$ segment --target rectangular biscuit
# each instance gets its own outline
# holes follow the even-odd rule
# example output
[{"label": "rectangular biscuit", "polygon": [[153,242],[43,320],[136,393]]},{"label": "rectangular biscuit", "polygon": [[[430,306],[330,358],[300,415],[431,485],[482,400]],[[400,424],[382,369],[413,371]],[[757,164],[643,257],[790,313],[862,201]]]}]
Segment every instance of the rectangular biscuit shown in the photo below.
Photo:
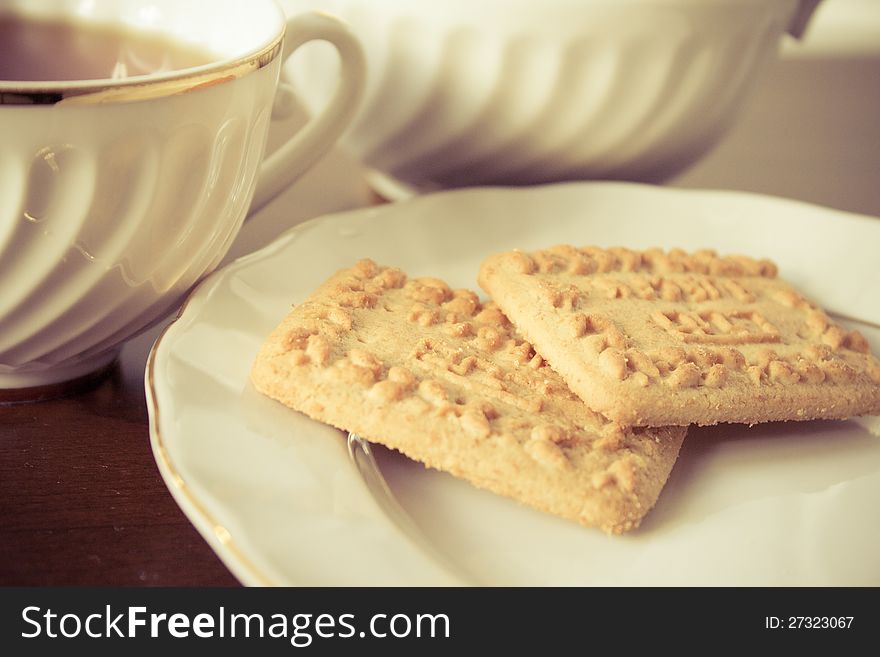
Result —
[{"label": "rectangular biscuit", "polygon": [[777,277],[773,263],[739,256],[720,257],[711,251],[694,252],[560,247],[530,253],[514,251],[491,256],[482,264],[478,281],[519,330],[583,400],[605,416],[626,425],[707,425],[722,422],[754,423],[777,420],[835,419],[880,412],[880,365],[862,334],[839,327],[819,308]]},{"label": "rectangular biscuit", "polygon": [[635,527],[654,504],[676,460],[686,430],[679,428],[625,430],[588,409],[522,338],[518,337],[503,314],[492,304],[482,305],[474,292],[453,289],[433,277],[408,280],[401,271],[364,260],[352,268],[338,272],[288,315],[266,340],[256,359],[251,378],[259,391],[311,417],[395,449],[409,457],[536,508],[617,534]]}]

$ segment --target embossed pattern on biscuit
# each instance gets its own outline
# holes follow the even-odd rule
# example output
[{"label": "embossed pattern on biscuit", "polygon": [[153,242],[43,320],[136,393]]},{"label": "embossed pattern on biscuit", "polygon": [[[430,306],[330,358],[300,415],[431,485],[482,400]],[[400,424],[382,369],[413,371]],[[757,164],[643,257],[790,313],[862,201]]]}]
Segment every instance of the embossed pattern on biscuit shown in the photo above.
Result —
[{"label": "embossed pattern on biscuit", "polygon": [[560,246],[533,253],[513,252],[489,257],[480,269],[480,284],[587,404],[623,424],[705,424],[815,418],[844,418],[857,414],[880,412],[880,365],[861,334],[839,327],[822,310],[778,278],[775,264],[742,256],[720,257],[713,251],[601,249]]},{"label": "embossed pattern on biscuit", "polygon": [[410,457],[537,508],[613,533],[634,529],[655,502],[675,460],[685,431],[679,428],[625,430],[589,409],[516,331],[494,303],[483,304],[473,291],[452,288],[435,278],[408,279],[402,272],[366,260],[336,274],[289,314],[263,345],[251,375],[256,389],[312,417],[396,449]]}]

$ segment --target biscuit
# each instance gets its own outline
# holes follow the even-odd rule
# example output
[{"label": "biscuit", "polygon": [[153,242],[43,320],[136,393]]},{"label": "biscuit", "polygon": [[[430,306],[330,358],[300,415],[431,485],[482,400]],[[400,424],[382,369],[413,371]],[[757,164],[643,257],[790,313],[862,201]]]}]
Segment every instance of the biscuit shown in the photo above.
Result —
[{"label": "biscuit", "polygon": [[683,428],[623,429],[589,409],[518,335],[495,304],[482,304],[474,292],[451,288],[437,278],[408,279],[401,271],[364,260],[330,278],[272,332],[258,354],[251,376],[255,389],[306,415],[399,451],[409,457],[536,508],[615,534],[635,528],[654,504],[674,464],[685,433]]},{"label": "biscuit", "polygon": [[777,277],[774,263],[740,256],[720,257],[710,250],[696,252],[585,248],[560,246],[532,253],[510,252],[490,256],[480,267],[479,282],[518,330],[591,408],[624,425],[707,425],[723,422],[754,423],[777,420],[838,419],[880,412],[880,366],[862,335],[836,325],[827,314]]}]

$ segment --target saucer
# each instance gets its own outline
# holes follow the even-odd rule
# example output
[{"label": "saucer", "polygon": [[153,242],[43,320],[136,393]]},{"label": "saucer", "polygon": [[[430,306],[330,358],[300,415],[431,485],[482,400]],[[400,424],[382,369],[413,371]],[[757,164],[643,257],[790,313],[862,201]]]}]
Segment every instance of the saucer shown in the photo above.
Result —
[{"label": "saucer", "polygon": [[248,382],[249,368],[262,341],[288,311],[335,271],[365,257],[404,269],[411,276],[437,276],[457,287],[475,288],[479,264],[487,254],[512,248],[535,249],[561,243],[602,246],[707,248],[776,260],[782,276],[867,337],[876,354],[880,348],[880,271],[876,259],[880,220],[786,200],[739,193],[691,191],[622,183],[578,183],[521,189],[484,188],[434,194],[398,203],[326,216],[297,226],[263,249],[237,261],[204,280],[156,343],[147,365],[146,386],[152,445],[159,469],[176,501],[230,570],[246,585],[633,585],[880,586],[880,531],[874,507],[880,495],[880,444],[875,418],[850,421],[730,425],[691,429],[668,484],[640,529],[617,538],[532,510],[374,446],[375,463],[349,448],[345,435],[259,395]]}]

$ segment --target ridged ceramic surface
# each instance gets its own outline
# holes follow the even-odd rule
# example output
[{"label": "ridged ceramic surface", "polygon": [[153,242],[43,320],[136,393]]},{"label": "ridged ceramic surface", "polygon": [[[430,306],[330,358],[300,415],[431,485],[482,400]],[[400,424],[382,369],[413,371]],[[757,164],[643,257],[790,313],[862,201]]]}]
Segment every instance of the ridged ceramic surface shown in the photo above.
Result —
[{"label": "ridged ceramic surface", "polygon": [[[370,166],[418,189],[486,184],[526,184],[572,179],[626,179],[655,182],[670,177],[703,155],[730,125],[758,71],[772,58],[796,8],[796,0],[749,0],[583,1],[513,2],[507,12],[485,9],[499,3],[471,2],[472,11],[458,11],[462,3],[372,2],[364,0],[314,0],[287,3],[296,7],[319,7],[338,14],[350,23],[367,49],[370,81],[364,106],[342,143]],[[329,49],[312,46],[290,65],[299,94],[310,111],[318,111],[332,91],[335,62]]]},{"label": "ridged ceramic surface", "polygon": [[67,379],[110,359],[119,344],[166,313],[198,279],[218,264],[242,222],[253,191],[255,175],[262,156],[279,64],[275,63],[240,79],[170,98],[103,106],[0,107],[4,138],[0,145],[0,387],[23,387]]}]

